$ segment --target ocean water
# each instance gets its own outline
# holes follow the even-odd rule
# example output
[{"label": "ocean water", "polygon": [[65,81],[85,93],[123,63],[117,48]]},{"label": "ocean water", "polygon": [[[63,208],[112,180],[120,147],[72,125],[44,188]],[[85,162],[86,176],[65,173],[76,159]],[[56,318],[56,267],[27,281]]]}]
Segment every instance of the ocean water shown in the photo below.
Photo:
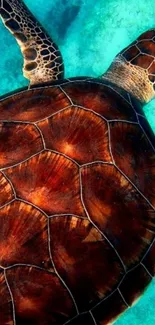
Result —
[{"label": "ocean water", "polygon": [[[86,75],[95,77],[103,73],[108,67],[117,53],[130,43],[140,34],[146,30],[155,27],[155,0],[70,0],[25,0],[25,2],[48,31],[59,46],[62,52],[65,64],[65,71],[66,77]],[[0,69],[1,73],[0,84],[0,96],[6,93],[19,88],[28,84],[27,80],[22,77],[22,57],[19,49],[15,41],[8,31],[4,28],[0,21]],[[155,281],[154,279],[137,304],[123,314],[115,323],[115,325],[155,325]],[[153,130],[155,133],[155,100],[153,100],[143,108]]]}]

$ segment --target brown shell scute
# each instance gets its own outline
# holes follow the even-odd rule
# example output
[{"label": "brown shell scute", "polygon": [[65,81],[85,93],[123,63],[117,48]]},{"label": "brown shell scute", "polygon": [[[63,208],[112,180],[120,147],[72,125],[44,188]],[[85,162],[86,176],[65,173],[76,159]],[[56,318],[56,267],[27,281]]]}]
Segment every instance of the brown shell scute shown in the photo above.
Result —
[{"label": "brown shell scute", "polygon": [[118,257],[105,239],[88,220],[84,220],[73,216],[71,217],[65,216],[63,217],[54,217],[50,219],[51,247],[51,254],[55,265],[59,273],[72,292],[74,296],[80,311],[88,310],[89,308],[102,299],[111,291],[111,287],[115,287],[119,282],[124,271],[120,261]]},{"label": "brown shell scute", "polygon": [[155,274],[155,262],[154,264],[155,258],[155,238],[154,241],[153,241],[151,246],[146,253],[146,254],[143,259],[142,262],[152,276],[153,278]]},{"label": "brown shell scute", "polygon": [[90,312],[86,313],[84,313],[80,314],[72,319],[69,323],[69,325],[87,325],[85,324],[90,325],[94,325],[94,319],[92,317]]},{"label": "brown shell scute", "polygon": [[109,144],[108,127],[106,121],[97,116],[93,113],[77,107],[69,108],[63,111],[48,119],[38,123],[38,125],[42,132],[48,149],[53,149],[64,154],[65,154],[76,161],[81,164],[99,160],[110,162],[112,160],[110,155]]},{"label": "brown shell scute", "polygon": [[82,171],[83,198],[85,203],[86,208],[92,220],[102,231],[110,241],[119,254],[126,266],[130,267],[139,261],[140,257],[143,256],[148,246],[154,237],[155,221],[155,216],[154,212],[147,203],[137,192],[134,188],[120,172],[114,166],[110,166],[106,164],[100,165],[95,164],[91,166],[83,168]]},{"label": "brown shell scute", "polygon": [[38,266],[47,268],[51,268],[51,264],[48,247],[47,218],[37,210],[31,206],[22,202],[14,201],[14,202],[6,206],[0,210],[0,227],[1,231],[0,250],[0,265],[4,267],[10,266],[16,264],[34,264]]},{"label": "brown shell scute", "polygon": [[0,102],[0,121],[4,120],[13,121],[32,122],[36,122],[49,116],[58,111],[62,108],[66,107],[70,105],[70,101],[60,89],[56,87],[52,87],[46,89],[46,88],[35,90],[30,90],[26,92],[17,94],[7,98],[4,102]]},{"label": "brown shell scute", "polygon": [[13,188],[12,188],[10,183],[2,173],[0,171],[0,207],[1,207],[14,199],[15,195],[14,196]]},{"label": "brown shell scute", "polygon": [[131,124],[124,123],[118,122],[110,123],[111,145],[112,153],[116,164],[121,170],[145,196],[152,204],[155,207],[155,153],[153,150],[151,145],[139,126]]},{"label": "brown shell scute", "polygon": [[120,96],[117,91],[99,81],[95,83],[91,81],[64,81],[58,85],[24,91],[0,101],[0,237],[0,274],[2,278],[0,285],[0,297],[3,301],[3,308],[0,312],[4,325],[13,325],[14,318],[17,325],[25,324],[34,325],[61,325],[68,322],[72,325],[88,325],[99,324],[105,325],[113,321],[115,317],[125,310],[141,292],[155,274],[155,157],[153,146],[154,139],[144,118],[138,114],[140,108],[131,104],[127,93],[124,99],[122,92]]},{"label": "brown shell scute", "polygon": [[40,137],[40,133],[39,132],[35,126],[30,124],[9,123],[5,122],[6,123],[0,123],[0,168],[11,166],[27,158],[43,149],[43,145],[42,140]]},{"label": "brown shell scute", "polygon": [[11,298],[9,291],[4,274],[4,272],[0,271],[0,323],[4,325],[10,324],[8,325],[14,325],[13,316],[13,310]]},{"label": "brown shell scute", "polygon": [[44,324],[47,325],[52,324],[54,325],[59,324],[63,324],[72,317],[76,315],[76,311],[74,305],[70,296],[66,289],[63,285],[59,279],[56,274],[48,272],[32,267],[24,267],[20,266],[12,269],[8,269],[6,273],[15,304],[19,308],[16,308],[16,316],[17,324],[23,324],[26,320],[29,325],[37,324],[40,325]]},{"label": "brown shell scute", "polygon": [[135,112],[131,110],[131,106],[115,92],[115,97],[114,94],[114,90],[104,85],[99,83],[99,84],[91,82],[84,83],[80,83],[70,83],[62,86],[63,90],[71,97],[72,101],[75,105],[79,105],[91,110],[99,114],[106,119],[111,120],[115,119],[124,120],[127,116],[129,121],[136,121],[136,117]]},{"label": "brown shell scute", "polygon": [[16,190],[17,196],[22,199],[27,200],[41,209],[49,215],[69,213],[73,213],[85,216],[85,214],[80,198],[80,186],[79,171],[77,166],[73,162],[66,158],[58,154],[53,153],[49,151],[45,151],[16,166],[5,171],[6,175],[8,176]]},{"label": "brown shell scute", "polygon": [[[133,301],[137,299],[143,292],[146,286],[149,284],[150,280],[150,276],[145,268],[140,264],[134,269],[126,275],[119,288],[124,298],[128,305],[132,305]],[[134,287],[133,285],[134,282]]]},{"label": "brown shell scute", "polygon": [[124,311],[126,310],[127,306],[125,302],[122,298],[118,290],[116,290],[110,295],[108,299],[105,299],[99,304],[95,307],[93,308],[92,313],[94,317],[97,322],[97,324],[106,325],[114,321],[116,317]]}]

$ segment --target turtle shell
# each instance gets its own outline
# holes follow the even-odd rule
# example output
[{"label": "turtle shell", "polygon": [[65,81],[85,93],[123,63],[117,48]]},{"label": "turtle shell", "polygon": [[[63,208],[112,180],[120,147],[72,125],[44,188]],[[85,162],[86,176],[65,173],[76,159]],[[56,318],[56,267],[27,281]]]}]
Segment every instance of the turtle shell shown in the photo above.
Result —
[{"label": "turtle shell", "polygon": [[2,99],[0,103],[0,320],[0,324],[8,325],[59,325],[63,324],[80,325],[108,324],[131,305],[140,295],[151,280],[155,273],[155,164],[154,137],[140,108],[128,94],[99,80],[89,79],[71,79],[49,86],[23,90]]}]

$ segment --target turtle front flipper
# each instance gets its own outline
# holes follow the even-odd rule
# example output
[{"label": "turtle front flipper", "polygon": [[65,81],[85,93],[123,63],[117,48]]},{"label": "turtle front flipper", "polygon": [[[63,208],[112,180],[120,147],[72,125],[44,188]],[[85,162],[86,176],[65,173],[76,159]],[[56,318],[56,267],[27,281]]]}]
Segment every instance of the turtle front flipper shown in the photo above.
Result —
[{"label": "turtle front flipper", "polygon": [[32,85],[53,80],[62,79],[64,74],[64,69],[62,57],[60,52],[56,44],[52,41],[50,37],[45,31],[28,9],[24,3],[20,0],[0,0],[0,13],[2,20],[6,26],[16,39],[21,49],[24,59],[24,63],[23,72],[24,76],[30,80],[30,84]]},{"label": "turtle front flipper", "polygon": [[155,95],[155,28],[144,33],[134,42],[117,55],[112,64],[109,68],[107,72],[101,77],[107,80],[128,91],[142,103],[146,103],[153,99]]}]

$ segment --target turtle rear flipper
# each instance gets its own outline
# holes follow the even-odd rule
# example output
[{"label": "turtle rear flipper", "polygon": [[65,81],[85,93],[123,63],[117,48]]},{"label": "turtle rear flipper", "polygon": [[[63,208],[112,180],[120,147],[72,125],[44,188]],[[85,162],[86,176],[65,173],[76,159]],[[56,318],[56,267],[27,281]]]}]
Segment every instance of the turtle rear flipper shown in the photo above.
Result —
[{"label": "turtle rear flipper", "polygon": [[64,69],[62,57],[60,52],[57,46],[51,39],[49,35],[45,31],[21,0],[0,0],[0,13],[2,20],[6,26],[16,39],[21,49],[24,59],[24,63],[23,72],[25,77],[29,79],[31,84],[36,84],[53,80],[62,79],[64,74]]},{"label": "turtle rear flipper", "polygon": [[141,102],[144,103],[148,102],[155,97],[155,28],[142,34],[136,41],[131,44],[117,55],[112,64],[106,73],[101,77],[112,82],[118,86],[128,91]]}]

